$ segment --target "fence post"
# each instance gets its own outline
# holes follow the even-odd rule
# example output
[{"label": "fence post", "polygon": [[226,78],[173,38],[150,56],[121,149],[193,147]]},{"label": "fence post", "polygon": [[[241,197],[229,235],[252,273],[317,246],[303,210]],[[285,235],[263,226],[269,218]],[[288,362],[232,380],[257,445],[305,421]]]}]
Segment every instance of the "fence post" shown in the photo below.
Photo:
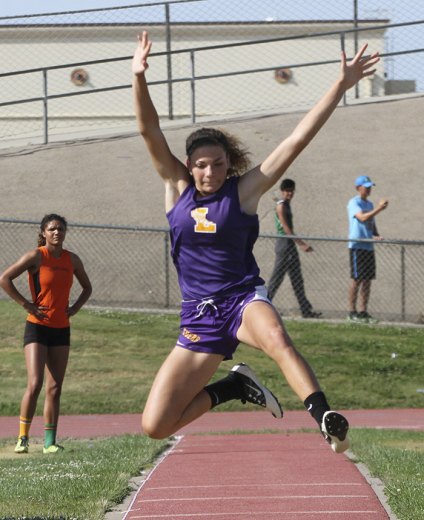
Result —
[{"label": "fence post", "polygon": [[[342,32],[340,34],[340,39],[341,51],[345,52],[346,48],[345,41],[345,34],[346,33]],[[346,91],[343,95],[343,105],[346,106],[347,104],[347,102]]]},{"label": "fence post", "polygon": [[169,257],[170,257],[169,250],[169,235],[167,231],[164,236],[164,251],[165,257],[164,255],[165,271],[165,307],[168,308],[170,307],[170,275],[169,270],[170,266]]},{"label": "fence post", "polygon": [[405,321],[406,317],[406,286],[405,281],[406,277],[405,272],[405,246],[401,246],[401,317],[402,321]]},{"label": "fence post", "polygon": [[[358,30],[357,32],[358,26],[358,0],[354,0],[354,30],[355,28],[354,37],[354,55],[356,55],[358,51]],[[359,85],[357,82],[355,85],[355,98],[358,99],[359,97]]]},{"label": "fence post", "polygon": [[44,140],[44,144],[48,144],[48,100],[47,96],[48,96],[47,73],[47,69],[43,69],[43,126]]},{"label": "fence post", "polygon": [[168,90],[168,116],[169,120],[173,120],[173,95],[172,72],[171,45],[170,15],[169,4],[165,4],[166,31],[166,39],[167,61],[167,68]]},{"label": "fence post", "polygon": [[191,73],[191,79],[190,83],[191,87],[191,119],[192,123],[195,123],[196,119],[195,106],[195,60],[194,51],[192,50],[190,51]]}]

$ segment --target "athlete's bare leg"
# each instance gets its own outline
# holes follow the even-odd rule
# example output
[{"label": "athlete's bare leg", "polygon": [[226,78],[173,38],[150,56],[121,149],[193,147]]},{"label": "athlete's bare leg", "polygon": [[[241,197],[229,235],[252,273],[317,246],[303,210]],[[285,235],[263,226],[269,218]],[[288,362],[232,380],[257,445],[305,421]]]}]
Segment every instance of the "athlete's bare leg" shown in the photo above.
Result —
[{"label": "athlete's bare leg", "polygon": [[319,392],[320,388],[317,380],[312,370],[306,361],[296,349],[284,326],[281,318],[272,305],[262,301],[254,301],[247,305],[243,313],[243,319],[237,335],[240,341],[261,350],[276,362],[291,387],[302,401],[315,392]]},{"label": "athlete's bare leg", "polygon": [[69,346],[57,346],[49,348],[46,363],[46,381],[45,392],[44,415],[45,424],[53,424],[57,425],[58,421],[60,405],[60,398],[69,356]]},{"label": "athlete's bare leg", "polygon": [[44,377],[44,372],[47,355],[47,346],[37,343],[30,343],[25,346],[24,350],[27,373],[27,386],[21,402],[20,413],[21,417],[32,419],[35,413],[38,398],[42,388]]},{"label": "athlete's bare leg", "polygon": [[171,435],[203,414],[211,408],[211,400],[208,393],[204,389],[216,371],[223,359],[223,355],[194,352],[180,347],[175,347],[163,363],[155,378],[142,415],[142,426],[144,433],[153,438],[165,438]]}]

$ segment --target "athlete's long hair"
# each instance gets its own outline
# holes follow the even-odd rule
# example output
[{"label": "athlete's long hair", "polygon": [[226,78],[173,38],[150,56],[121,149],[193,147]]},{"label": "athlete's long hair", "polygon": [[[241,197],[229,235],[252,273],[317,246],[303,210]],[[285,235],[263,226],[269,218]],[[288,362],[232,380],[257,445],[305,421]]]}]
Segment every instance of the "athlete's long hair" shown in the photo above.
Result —
[{"label": "athlete's long hair", "polygon": [[44,232],[47,225],[51,222],[56,220],[57,221],[61,222],[65,228],[66,231],[67,227],[67,222],[65,218],[64,217],[57,214],[51,213],[53,214],[48,214],[44,216],[40,224],[40,230],[38,234],[38,246],[44,246],[46,243],[45,237],[43,236],[43,232]]},{"label": "athlete's long hair", "polygon": [[239,176],[246,172],[251,167],[251,162],[249,158],[250,152],[246,149],[238,138],[224,131],[213,128],[200,128],[190,134],[186,140],[186,154],[189,159],[193,152],[201,146],[212,145],[221,146],[228,155],[230,166],[228,173],[228,177],[235,176]]}]

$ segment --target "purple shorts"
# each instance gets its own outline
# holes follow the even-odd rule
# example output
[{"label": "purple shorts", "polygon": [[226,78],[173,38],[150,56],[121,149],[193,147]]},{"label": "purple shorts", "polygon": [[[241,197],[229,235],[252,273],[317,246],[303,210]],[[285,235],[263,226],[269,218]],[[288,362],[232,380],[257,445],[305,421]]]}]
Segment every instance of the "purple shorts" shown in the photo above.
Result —
[{"label": "purple shorts", "polygon": [[210,353],[223,355],[225,360],[231,360],[239,343],[237,332],[241,324],[243,311],[247,305],[253,301],[264,301],[272,305],[267,296],[266,286],[261,285],[247,292],[226,297],[208,298],[200,300],[183,301],[181,310],[180,335],[177,342],[178,346],[197,352]]}]

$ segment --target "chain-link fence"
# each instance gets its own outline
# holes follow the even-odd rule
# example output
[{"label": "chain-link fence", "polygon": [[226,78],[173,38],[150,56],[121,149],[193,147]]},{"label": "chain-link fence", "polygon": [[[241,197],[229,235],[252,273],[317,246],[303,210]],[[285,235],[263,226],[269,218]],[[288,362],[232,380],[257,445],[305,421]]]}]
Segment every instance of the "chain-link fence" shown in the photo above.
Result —
[{"label": "chain-link fence", "polygon": [[[170,258],[169,230],[152,228],[99,226],[71,224],[65,246],[78,254],[83,261],[93,285],[93,293],[89,304],[98,306],[148,309],[179,309],[180,296],[175,269]],[[424,242],[383,241],[375,243],[377,263],[377,278],[373,281],[369,309],[370,313],[381,320],[423,323],[424,306],[422,296],[424,292]],[[350,271],[347,240],[311,237],[304,237],[313,247],[315,252],[301,255],[301,264],[306,294],[314,309],[328,319],[346,318],[348,309],[348,291],[350,283]],[[25,251],[35,247],[39,223],[10,220],[0,220],[2,243],[8,245],[0,251],[0,272],[18,259]],[[268,282],[273,268],[275,256],[274,249],[277,235],[260,235],[255,247],[255,253],[263,278]],[[300,316],[300,309],[287,275],[272,301],[284,315]],[[25,275],[16,280],[17,287],[29,297],[28,284]],[[73,297],[80,288],[75,282]],[[5,292],[0,292],[0,298],[6,298]]]},{"label": "chain-link fence", "polygon": [[410,94],[424,91],[424,57],[422,45],[424,30],[424,2],[397,3],[392,0],[330,0],[319,2],[256,0],[182,0],[139,4],[125,7],[43,14],[0,19],[0,44],[2,51],[2,72],[0,76],[0,121],[1,143],[17,139],[27,142],[46,142],[53,139],[63,139],[71,133],[81,137],[107,132],[135,131],[130,84],[130,64],[137,33],[144,28],[149,29],[154,45],[149,76],[153,98],[161,116],[166,119],[228,117],[236,114],[290,110],[311,105],[328,86],[328,78],[337,75],[339,50],[344,47],[350,56],[365,41],[370,42],[370,49],[381,51],[383,58],[373,78],[365,81],[348,93],[345,102],[354,102],[356,98],[377,97],[394,94]]}]

